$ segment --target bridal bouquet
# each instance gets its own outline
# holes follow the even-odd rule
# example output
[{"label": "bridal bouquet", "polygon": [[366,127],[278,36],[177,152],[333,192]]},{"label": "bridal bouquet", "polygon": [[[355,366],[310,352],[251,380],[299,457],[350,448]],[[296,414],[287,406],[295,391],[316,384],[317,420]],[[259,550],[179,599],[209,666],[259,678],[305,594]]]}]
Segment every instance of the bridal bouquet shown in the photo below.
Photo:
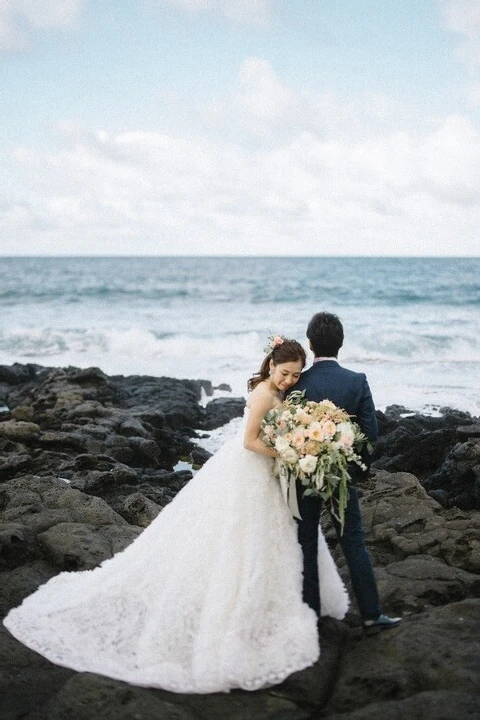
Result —
[{"label": "bridal bouquet", "polygon": [[269,411],[262,422],[261,437],[265,444],[278,452],[280,457],[275,460],[275,471],[280,480],[284,497],[294,516],[300,518],[296,493],[296,479],[305,487],[304,494],[320,496],[329,506],[332,513],[339,521],[343,532],[345,510],[348,498],[348,484],[351,479],[347,469],[348,463],[354,463],[366,470],[359,453],[368,440],[347,413],[327,399],[319,403],[305,400],[303,392],[296,391],[291,393],[280,406]]}]

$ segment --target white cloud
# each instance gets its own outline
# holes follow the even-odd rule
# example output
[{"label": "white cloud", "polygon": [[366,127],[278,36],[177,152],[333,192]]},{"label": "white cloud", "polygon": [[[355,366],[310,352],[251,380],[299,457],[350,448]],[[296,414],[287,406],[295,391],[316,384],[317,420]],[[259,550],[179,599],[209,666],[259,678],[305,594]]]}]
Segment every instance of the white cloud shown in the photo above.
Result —
[{"label": "white cloud", "polygon": [[459,35],[463,38],[457,52],[459,58],[466,63],[470,70],[474,70],[480,63],[480,3],[476,0],[441,0],[441,6],[445,20],[446,26],[451,30]]},{"label": "white cloud", "polygon": [[473,108],[480,108],[480,81],[479,83],[470,85],[467,89],[466,94],[468,105]]},{"label": "white cloud", "polygon": [[245,124],[247,129],[255,135],[264,136],[271,133],[273,129],[280,124],[284,124],[295,110],[295,99],[292,92],[277,76],[269,62],[260,58],[249,58],[244,61],[239,74],[239,82],[240,90],[229,104],[227,112],[231,112],[233,103],[235,115]]},{"label": "white cloud", "polygon": [[448,27],[454,31],[471,39],[478,39],[480,36],[480,5],[477,0],[443,0],[443,10]]},{"label": "white cloud", "polygon": [[[369,114],[370,97],[354,104],[330,98],[305,97],[288,88],[265,61],[255,58],[242,65],[229,113],[227,100],[218,116],[215,137],[198,123],[198,136],[186,137],[160,132],[131,131],[112,135],[104,130],[91,132],[69,125],[58,126],[59,148],[48,152],[29,147],[16,148],[12,156],[14,183],[5,182],[0,222],[7,245],[3,252],[19,253],[19,246],[34,252],[67,253],[205,253],[209,252],[283,254],[478,254],[477,229],[480,223],[480,135],[473,122],[461,114],[425,123],[415,130],[399,122],[385,100]],[[245,135],[237,133],[238,127],[253,134],[253,143],[245,143]]]},{"label": "white cloud", "polygon": [[480,205],[480,137],[473,123],[468,119],[462,116],[449,116],[442,125],[426,139],[422,149],[423,176],[427,187],[439,197],[456,204],[465,204]]},{"label": "white cloud", "polygon": [[29,47],[32,30],[63,30],[74,24],[80,13],[84,0],[0,0],[0,52],[7,53],[25,51]]},{"label": "white cloud", "polygon": [[161,6],[163,4],[168,4],[173,5],[190,14],[205,12],[216,14],[246,25],[265,25],[269,19],[273,0],[148,0],[147,4],[151,7]]},{"label": "white cloud", "polygon": [[[358,99],[341,97],[330,91],[316,92],[296,89],[284,82],[266,59],[251,57],[244,60],[238,75],[238,86],[232,96],[214,103],[204,111],[203,120],[217,131],[230,135],[244,132],[262,142],[279,143],[284,142],[300,131],[310,132],[314,135],[332,135],[346,138],[371,136],[376,138],[380,128],[383,132],[388,127],[395,129],[404,124],[411,124],[407,111],[395,98],[368,93]],[[419,122],[415,116],[415,126]]]}]

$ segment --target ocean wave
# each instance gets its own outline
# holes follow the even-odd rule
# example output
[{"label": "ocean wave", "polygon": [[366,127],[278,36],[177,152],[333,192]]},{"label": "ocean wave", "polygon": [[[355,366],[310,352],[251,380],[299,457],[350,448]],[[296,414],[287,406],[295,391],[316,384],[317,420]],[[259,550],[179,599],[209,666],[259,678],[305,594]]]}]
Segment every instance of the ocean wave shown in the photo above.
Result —
[{"label": "ocean wave", "polygon": [[368,372],[379,405],[395,402],[414,406],[451,404],[462,409],[475,408],[478,401],[477,379],[480,373],[479,259],[461,260],[346,258],[98,258],[0,259],[0,302],[4,309],[0,341],[0,361],[7,364],[15,361],[54,365],[99,366],[110,374],[146,374],[209,379],[215,384],[230,383],[235,393],[244,395],[247,378],[259,368],[267,335],[275,331],[300,340],[308,348],[304,330],[313,312],[326,309],[340,314],[347,335],[340,359],[348,366]]},{"label": "ocean wave", "polygon": [[480,300],[480,259],[446,258],[442,259],[408,258],[109,258],[0,258],[0,301],[10,307],[32,303],[104,303],[127,302],[139,304],[177,303],[184,308],[189,301],[214,304],[245,303],[251,306],[286,305],[290,307],[304,303],[350,308],[360,306],[371,311],[379,306],[392,308],[457,307],[478,307]]},{"label": "ocean wave", "polygon": [[[60,330],[52,328],[20,328],[0,333],[0,363],[29,362],[52,366],[98,366],[110,374],[134,375],[140,374],[211,380],[215,384],[226,383],[231,386],[234,394],[245,396],[247,378],[257,370],[263,357],[264,336],[261,332],[226,333],[213,336],[196,335],[192,333],[158,333],[144,328],[131,327],[122,329],[74,328]],[[479,397],[476,378],[480,375],[480,358],[478,347],[472,350],[470,342],[459,343],[457,338],[455,345],[440,349],[419,342],[415,351],[399,352],[398,347],[370,348],[356,342],[346,342],[340,357],[341,362],[352,369],[367,373],[379,408],[395,402],[417,410],[427,406],[450,405],[479,414]]]},{"label": "ocean wave", "polygon": [[169,299],[189,297],[190,293],[186,289],[178,288],[160,288],[152,289],[107,287],[109,286],[99,286],[84,288],[56,288],[48,289],[31,287],[27,288],[18,288],[0,291],[0,302],[11,305],[36,302],[49,303],[81,303],[86,300],[103,301],[111,302],[120,300],[149,301],[154,302]]}]

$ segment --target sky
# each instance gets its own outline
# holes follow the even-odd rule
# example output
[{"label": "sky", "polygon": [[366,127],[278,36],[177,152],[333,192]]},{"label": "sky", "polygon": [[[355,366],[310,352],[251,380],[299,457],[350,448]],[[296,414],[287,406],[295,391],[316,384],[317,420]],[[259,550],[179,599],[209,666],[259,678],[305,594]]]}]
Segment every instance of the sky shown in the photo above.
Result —
[{"label": "sky", "polygon": [[5,255],[227,255],[480,256],[480,0],[189,0],[0,0],[0,253]]}]

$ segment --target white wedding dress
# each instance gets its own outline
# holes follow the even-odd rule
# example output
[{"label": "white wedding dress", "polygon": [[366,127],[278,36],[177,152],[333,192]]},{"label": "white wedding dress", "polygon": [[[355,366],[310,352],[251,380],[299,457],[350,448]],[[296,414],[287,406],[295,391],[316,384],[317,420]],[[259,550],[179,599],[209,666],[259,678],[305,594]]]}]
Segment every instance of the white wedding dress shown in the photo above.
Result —
[{"label": "white wedding dress", "polygon": [[[238,688],[253,690],[283,681],[287,676],[314,663],[319,655],[315,612],[302,602],[302,557],[296,534],[296,524],[285,505],[278,482],[271,474],[272,460],[243,448],[244,423],[237,434],[222,447],[129,547],[91,571],[63,572],[50,580],[9,613],[3,623],[18,640],[57,664],[81,671],[89,671],[134,684],[180,692],[207,693]],[[319,563],[322,613],[341,619],[348,609],[348,596],[320,532]]]}]

